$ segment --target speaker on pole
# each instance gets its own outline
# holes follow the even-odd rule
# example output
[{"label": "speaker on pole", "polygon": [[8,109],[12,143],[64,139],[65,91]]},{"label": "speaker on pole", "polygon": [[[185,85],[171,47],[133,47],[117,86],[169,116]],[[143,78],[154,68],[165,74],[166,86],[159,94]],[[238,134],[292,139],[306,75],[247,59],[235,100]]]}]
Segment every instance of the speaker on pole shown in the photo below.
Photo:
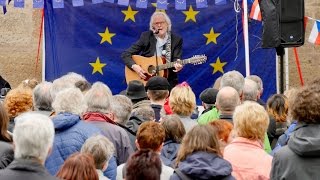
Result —
[{"label": "speaker on pole", "polygon": [[280,0],[279,7],[280,29],[280,40],[281,38],[280,46],[285,47],[295,47],[302,46],[304,43],[305,38],[304,17],[304,0]]},{"label": "speaker on pole", "polygon": [[300,46],[304,44],[305,37],[304,22],[304,0],[259,0],[259,3],[262,15],[263,27],[262,47],[265,48],[288,47],[296,47]]}]

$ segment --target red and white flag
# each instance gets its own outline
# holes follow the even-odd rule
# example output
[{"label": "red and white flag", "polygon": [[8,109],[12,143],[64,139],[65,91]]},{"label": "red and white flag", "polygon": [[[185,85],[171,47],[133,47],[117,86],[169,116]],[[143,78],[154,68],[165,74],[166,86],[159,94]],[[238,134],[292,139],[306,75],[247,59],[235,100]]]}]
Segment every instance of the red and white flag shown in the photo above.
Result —
[{"label": "red and white flag", "polygon": [[318,21],[316,20],[310,34],[309,38],[309,42],[317,45],[320,45],[320,21]]},{"label": "red and white flag", "polygon": [[259,4],[258,0],[254,0],[254,2],[252,6],[250,14],[250,18],[253,19],[260,21],[262,20],[261,15],[260,7]]}]

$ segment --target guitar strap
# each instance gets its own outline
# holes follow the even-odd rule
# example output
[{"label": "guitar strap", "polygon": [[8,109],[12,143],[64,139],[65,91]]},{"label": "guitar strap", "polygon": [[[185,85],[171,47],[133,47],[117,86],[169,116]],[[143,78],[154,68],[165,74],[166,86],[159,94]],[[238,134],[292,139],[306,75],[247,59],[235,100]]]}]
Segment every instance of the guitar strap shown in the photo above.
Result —
[{"label": "guitar strap", "polygon": [[167,63],[171,62],[171,32],[168,32],[168,36],[165,48],[166,52],[165,56],[166,62]]}]

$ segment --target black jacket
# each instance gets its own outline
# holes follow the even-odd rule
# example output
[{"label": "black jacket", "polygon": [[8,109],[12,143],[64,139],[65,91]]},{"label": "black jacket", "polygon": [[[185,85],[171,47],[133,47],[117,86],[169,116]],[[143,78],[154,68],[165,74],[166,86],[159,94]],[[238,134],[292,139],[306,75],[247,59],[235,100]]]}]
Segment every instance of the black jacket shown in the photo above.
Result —
[{"label": "black jacket", "polygon": [[[127,67],[131,68],[132,65],[136,63],[132,60],[132,55],[140,55],[146,57],[151,57],[155,55],[156,45],[157,40],[156,39],[152,31],[146,31],[141,34],[140,39],[129,48],[122,53],[121,57]],[[171,60],[172,62],[178,60],[176,59],[181,59],[182,51],[182,46],[183,42],[182,38],[175,34],[171,33]],[[171,86],[172,87],[178,83],[177,76],[177,74],[172,70],[175,68],[170,68],[168,72],[169,72],[168,80]]]},{"label": "black jacket", "polygon": [[13,161],[14,157],[14,155],[13,146],[9,143],[2,141],[0,141],[0,169],[4,169],[5,168]]},{"label": "black jacket", "polygon": [[28,159],[15,159],[6,169],[2,170],[0,170],[0,179],[11,180],[57,180],[57,178],[50,175],[45,168],[45,167],[38,162],[34,160]]}]

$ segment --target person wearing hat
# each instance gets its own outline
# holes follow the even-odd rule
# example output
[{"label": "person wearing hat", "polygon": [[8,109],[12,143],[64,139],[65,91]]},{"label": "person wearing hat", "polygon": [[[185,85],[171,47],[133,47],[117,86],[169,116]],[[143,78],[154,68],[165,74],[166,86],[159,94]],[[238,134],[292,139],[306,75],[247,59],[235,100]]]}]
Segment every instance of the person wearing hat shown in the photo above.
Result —
[{"label": "person wearing hat", "polygon": [[150,106],[150,101],[148,100],[146,91],[144,85],[141,81],[135,80],[133,80],[129,82],[127,88],[125,92],[125,95],[129,98],[130,98],[133,104],[133,109],[135,109],[139,107],[146,106]]},{"label": "person wearing hat", "polygon": [[157,123],[160,119],[160,111],[162,108],[166,100],[166,99],[169,95],[169,91],[170,85],[167,79],[163,77],[157,76],[153,76],[155,77],[150,78],[146,84],[146,86],[145,88],[147,92],[147,96],[148,96],[151,102],[151,106],[153,109],[155,113],[155,118]]},{"label": "person wearing hat", "polygon": [[213,88],[208,88],[201,92],[200,97],[201,102],[202,100],[202,105],[204,108],[205,109],[201,115],[199,116],[198,121],[199,124],[207,124],[211,121],[218,119],[219,119],[219,113],[216,107],[215,107],[217,92],[218,94],[218,90]]}]

